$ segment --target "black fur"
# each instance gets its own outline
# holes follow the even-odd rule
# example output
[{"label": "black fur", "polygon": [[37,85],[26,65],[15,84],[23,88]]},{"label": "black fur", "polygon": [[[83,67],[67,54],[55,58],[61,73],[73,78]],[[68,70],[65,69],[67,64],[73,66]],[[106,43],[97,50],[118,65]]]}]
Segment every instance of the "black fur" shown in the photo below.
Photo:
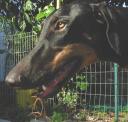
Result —
[{"label": "black fur", "polygon": [[[102,60],[116,62],[125,67],[128,63],[128,9],[126,8],[113,7],[108,7],[105,2],[99,3],[88,3],[85,1],[78,0],[64,6],[58,10],[45,20],[44,24],[43,29],[40,36],[39,41],[34,49],[13,68],[9,73],[6,78],[6,82],[11,85],[23,88],[29,88],[42,86],[43,84],[49,87],[46,91],[50,92],[50,94],[56,89],[60,88],[60,86],[83,66],[84,61],[86,65],[93,63],[93,58],[94,60],[96,55],[98,60]],[[60,29],[58,25],[60,21],[62,24]],[[52,84],[54,87],[53,89]]]}]

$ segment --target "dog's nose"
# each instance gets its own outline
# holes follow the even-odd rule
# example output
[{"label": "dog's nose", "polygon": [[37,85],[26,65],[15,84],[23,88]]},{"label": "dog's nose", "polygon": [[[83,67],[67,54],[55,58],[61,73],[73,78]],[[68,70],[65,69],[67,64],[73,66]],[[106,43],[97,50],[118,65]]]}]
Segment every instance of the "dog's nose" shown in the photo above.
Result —
[{"label": "dog's nose", "polygon": [[14,74],[8,74],[5,79],[5,82],[9,85],[13,86],[17,86],[18,83],[20,83],[22,78],[21,77],[23,76],[19,75],[17,76]]}]

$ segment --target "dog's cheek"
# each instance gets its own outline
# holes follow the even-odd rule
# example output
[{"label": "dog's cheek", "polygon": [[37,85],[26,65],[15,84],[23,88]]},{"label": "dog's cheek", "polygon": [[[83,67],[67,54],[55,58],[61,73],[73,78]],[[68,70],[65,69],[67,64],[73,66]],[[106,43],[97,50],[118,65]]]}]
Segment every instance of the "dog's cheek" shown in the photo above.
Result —
[{"label": "dog's cheek", "polygon": [[83,66],[81,67],[87,66],[96,62],[97,58],[97,56],[95,52],[94,51],[90,51],[90,53],[87,53],[89,54],[85,56],[83,62],[81,66]]}]

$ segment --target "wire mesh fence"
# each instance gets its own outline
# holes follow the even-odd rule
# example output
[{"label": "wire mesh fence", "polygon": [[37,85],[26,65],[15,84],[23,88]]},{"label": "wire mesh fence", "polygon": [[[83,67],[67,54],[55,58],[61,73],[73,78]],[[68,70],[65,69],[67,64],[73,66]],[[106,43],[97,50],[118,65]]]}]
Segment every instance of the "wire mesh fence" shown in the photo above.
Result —
[{"label": "wire mesh fence", "polygon": [[[8,55],[6,61],[6,75],[9,71],[9,70],[13,68],[25,55],[29,53],[29,52],[34,46],[37,40],[37,35],[34,34],[30,32],[26,33],[23,33],[10,35],[6,35],[4,38],[6,43],[7,43],[8,47]],[[15,90],[13,89],[11,93],[12,95],[11,100],[13,101],[21,107],[28,106],[26,105],[31,104],[32,100],[30,95],[32,91],[30,90]]]},{"label": "wire mesh fence", "polygon": [[6,68],[7,70],[5,71],[7,71],[20,61],[34,46],[36,41],[37,41],[37,35],[35,35],[31,33],[19,33],[21,34],[7,35],[5,36],[5,40],[7,44],[8,42],[8,53],[7,66],[6,64],[7,68]]},{"label": "wire mesh fence", "polygon": [[[78,96],[77,98],[77,102],[76,109],[82,110],[86,111],[86,115],[88,121],[98,121],[103,120],[100,122],[111,122],[114,120],[115,112],[115,103],[116,103],[115,99],[115,95],[117,95],[118,105],[118,112],[119,112],[118,116],[121,122],[125,119],[127,122],[128,120],[126,117],[128,110],[128,70],[124,69],[118,68],[118,84],[115,84],[114,79],[114,64],[109,62],[97,62],[97,63],[90,65],[84,69],[78,74],[74,77],[68,82],[68,88],[72,89],[75,94],[76,92]],[[34,46],[37,40],[37,36],[32,33],[22,33],[24,34],[5,35],[4,39],[8,46],[8,54],[6,62],[6,70],[7,72],[27,54]],[[18,95],[18,99],[16,99],[16,91],[10,92],[6,89],[0,88],[0,92],[4,94],[4,95],[9,94],[11,94],[8,100],[8,101],[13,102],[16,104],[18,100],[18,104],[22,105],[26,104],[28,105],[30,98],[30,97],[26,95],[26,92],[20,93],[20,95]],[[53,97],[48,99],[49,105],[49,109],[53,108],[56,102],[57,103],[58,102],[57,97]],[[119,94],[115,93],[115,85],[118,85],[119,89],[118,88]]]}]

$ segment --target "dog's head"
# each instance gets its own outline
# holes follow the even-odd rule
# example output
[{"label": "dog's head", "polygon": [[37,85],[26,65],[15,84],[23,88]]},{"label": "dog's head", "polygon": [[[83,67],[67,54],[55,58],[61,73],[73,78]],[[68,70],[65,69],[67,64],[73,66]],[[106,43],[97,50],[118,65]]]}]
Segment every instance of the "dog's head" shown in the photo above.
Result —
[{"label": "dog's head", "polygon": [[65,6],[58,10],[53,14],[46,19],[43,24],[43,29],[40,36],[39,41],[32,51],[15,66],[9,73],[6,78],[6,82],[14,87],[27,88],[41,87],[42,86],[45,91],[43,93],[43,97],[46,97],[50,95],[59,89],[62,85],[66,81],[71,78],[71,76],[77,72],[86,65],[88,65],[95,62],[97,57],[96,52],[94,48],[95,42],[94,38],[96,38],[93,33],[98,33],[94,31],[97,24],[97,22],[93,20],[93,17],[91,7],[88,5],[78,4],[74,2],[74,3]]}]

